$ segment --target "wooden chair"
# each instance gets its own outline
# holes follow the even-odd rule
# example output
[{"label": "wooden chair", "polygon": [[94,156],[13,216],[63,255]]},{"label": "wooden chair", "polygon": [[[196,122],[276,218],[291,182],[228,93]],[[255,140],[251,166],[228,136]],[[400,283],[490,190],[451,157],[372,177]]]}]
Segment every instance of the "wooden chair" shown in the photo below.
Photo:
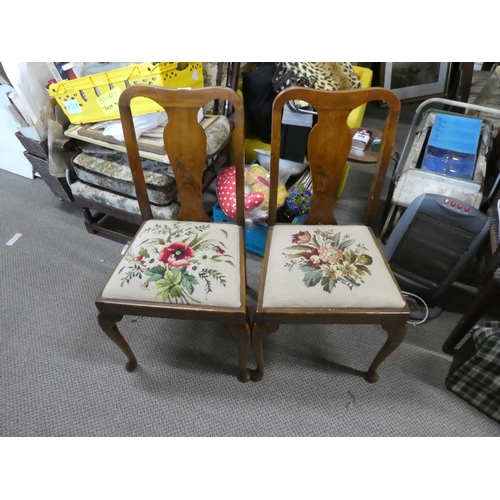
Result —
[{"label": "wooden chair", "polygon": [[[246,309],[246,284],[244,244],[243,167],[244,116],[242,101],[233,90],[221,87],[177,90],[148,86],[135,86],[124,90],[119,99],[119,108],[125,136],[126,147],[141,212],[144,221],[127,250],[96,300],[99,324],[103,330],[128,358],[126,369],[133,372],[137,365],[136,357],[116,326],[124,315],[148,316],[219,322],[239,340],[239,380],[245,382],[250,379],[246,364],[250,341],[250,329]],[[213,223],[204,211],[201,184],[206,152],[206,135],[197,120],[198,110],[206,103],[216,99],[229,101],[234,108],[234,120],[237,208],[237,224]],[[136,97],[146,97],[154,100],[166,110],[169,120],[164,130],[164,143],[177,181],[180,212],[177,220],[153,220],[132,120],[130,101]]]},{"label": "wooden chair", "polygon": [[[369,383],[378,381],[377,368],[402,342],[406,334],[409,309],[393,276],[372,230],[364,225],[338,225],[333,214],[337,189],[351,147],[352,131],[347,124],[347,118],[352,110],[369,101],[386,101],[388,109],[379,162],[375,171],[365,211],[364,223],[369,225],[373,223],[392,150],[400,111],[400,102],[395,94],[386,89],[374,88],[332,92],[295,87],[281,92],[274,100],[272,122],[269,228],[256,310],[252,327],[252,344],[255,352],[257,368],[252,373],[252,381],[262,380],[264,369],[263,341],[266,336],[276,331],[281,323],[308,324],[380,324],[389,336],[364,376]],[[278,169],[282,108],[289,100],[303,100],[313,106],[318,114],[318,123],[311,131],[308,142],[308,148],[313,184],[311,211],[303,224],[276,224]]]}]

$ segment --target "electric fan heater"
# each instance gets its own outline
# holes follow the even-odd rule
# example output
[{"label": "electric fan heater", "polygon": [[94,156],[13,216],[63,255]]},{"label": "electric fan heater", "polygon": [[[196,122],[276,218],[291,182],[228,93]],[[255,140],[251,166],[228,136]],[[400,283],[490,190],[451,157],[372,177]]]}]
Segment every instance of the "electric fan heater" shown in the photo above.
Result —
[{"label": "electric fan heater", "polygon": [[446,291],[465,269],[479,249],[489,230],[490,223],[487,216],[472,206],[457,199],[440,195],[427,193],[416,198],[406,210],[396,225],[385,247],[384,253],[402,291],[412,293],[428,300],[436,299]]}]

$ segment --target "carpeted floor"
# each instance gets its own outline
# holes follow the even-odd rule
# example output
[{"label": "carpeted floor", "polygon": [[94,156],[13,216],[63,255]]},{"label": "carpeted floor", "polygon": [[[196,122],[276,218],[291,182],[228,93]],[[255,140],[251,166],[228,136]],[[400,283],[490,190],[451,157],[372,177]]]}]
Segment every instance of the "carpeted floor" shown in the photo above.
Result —
[{"label": "carpeted floor", "polygon": [[[441,345],[474,295],[468,287],[455,286],[443,299],[444,312],[436,319],[410,330],[407,340],[379,367],[380,382],[368,385],[361,376],[386,338],[379,326],[284,326],[266,341],[266,374],[263,382],[242,384],[236,380],[237,342],[217,324],[130,317],[125,317],[120,326],[140,362],[134,374],[125,372],[125,357],[100,329],[96,320],[95,298],[118,260],[124,245],[86,232],[78,207],[58,200],[40,178],[31,181],[0,170],[0,326],[0,436],[500,436],[500,426],[448,391],[443,384],[452,358],[441,353]],[[337,214],[340,220],[357,222],[369,180],[367,170],[352,169]],[[251,254],[247,257],[250,311],[254,308],[262,259]],[[405,140],[408,122],[401,124],[398,141]],[[4,244],[17,232],[23,236],[10,247]],[[378,110],[372,116],[376,123]]]}]

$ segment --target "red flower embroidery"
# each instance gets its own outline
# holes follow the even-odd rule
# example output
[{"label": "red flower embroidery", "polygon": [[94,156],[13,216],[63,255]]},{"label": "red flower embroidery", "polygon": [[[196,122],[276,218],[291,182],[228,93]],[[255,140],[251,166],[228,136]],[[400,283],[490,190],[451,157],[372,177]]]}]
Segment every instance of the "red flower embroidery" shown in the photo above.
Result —
[{"label": "red flower embroidery", "polygon": [[195,255],[192,249],[186,244],[182,242],[172,242],[169,246],[164,248],[160,253],[158,259],[159,260],[173,267],[182,267],[189,266],[188,259],[192,258]]},{"label": "red flower embroidery", "polygon": [[224,255],[225,254],[225,250],[221,247],[218,245],[212,245],[211,247],[216,253],[220,255]]},{"label": "red flower embroidery", "polygon": [[300,244],[304,244],[308,243],[311,239],[311,234],[307,231],[299,231],[299,232],[293,235],[292,236],[292,243]]},{"label": "red flower embroidery", "polygon": [[138,255],[136,258],[137,261],[140,261],[144,258],[143,255]]},{"label": "red flower embroidery", "polygon": [[319,255],[318,249],[312,247],[310,251],[303,254],[302,257],[306,259],[308,262],[310,266],[315,267],[319,267],[319,266],[321,262]]}]

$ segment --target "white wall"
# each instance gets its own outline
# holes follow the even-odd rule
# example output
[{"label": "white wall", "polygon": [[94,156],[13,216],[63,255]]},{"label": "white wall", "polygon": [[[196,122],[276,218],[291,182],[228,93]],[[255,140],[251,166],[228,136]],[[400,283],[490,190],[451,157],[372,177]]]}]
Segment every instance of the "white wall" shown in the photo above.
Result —
[{"label": "white wall", "polygon": [[6,108],[10,102],[6,94],[12,92],[13,88],[7,85],[0,85],[0,168],[7,171],[17,174],[33,180],[33,172],[31,163],[26,158],[23,153],[25,148],[14,135],[18,130],[18,124]]}]

